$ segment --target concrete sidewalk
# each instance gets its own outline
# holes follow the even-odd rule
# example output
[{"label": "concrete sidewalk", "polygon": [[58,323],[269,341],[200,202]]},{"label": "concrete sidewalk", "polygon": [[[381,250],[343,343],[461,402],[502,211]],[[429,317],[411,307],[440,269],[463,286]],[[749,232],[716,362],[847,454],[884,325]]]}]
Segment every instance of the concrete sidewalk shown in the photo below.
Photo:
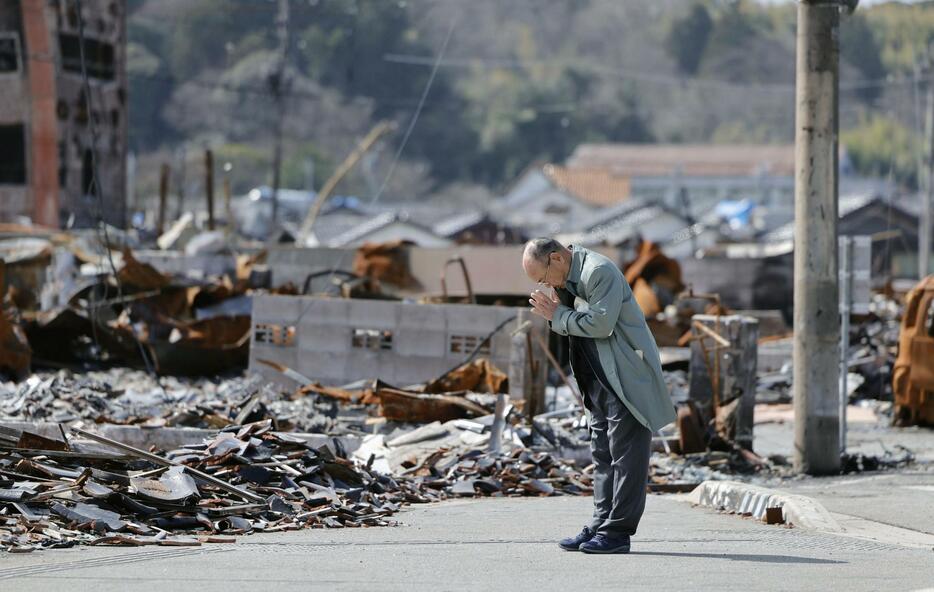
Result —
[{"label": "concrete sidewalk", "polygon": [[909,591],[934,586],[934,552],[764,524],[699,508],[666,497],[650,496],[641,529],[629,556],[591,556],[560,551],[554,540],[578,531],[591,511],[591,498],[494,499],[446,502],[412,509],[397,515],[404,525],[396,528],[320,530],[241,537],[236,544],[186,548],[80,548],[23,555],[0,555],[0,589],[6,591],[109,590],[160,591],[171,587],[202,592],[248,590],[492,590],[717,590],[874,590]]},{"label": "concrete sidewalk", "polygon": [[934,536],[934,470],[904,470],[896,472],[879,472],[837,477],[815,478],[785,483],[775,489],[813,498],[835,516],[853,516],[896,527]]},{"label": "concrete sidewalk", "polygon": [[[904,446],[914,454],[916,463],[900,469],[816,478],[812,477],[801,477],[768,484],[773,489],[814,498],[834,515],[856,517],[934,536],[934,428],[894,428],[869,410],[851,406],[847,443],[848,453],[882,456],[887,450],[900,455],[900,446]],[[754,430],[755,435],[754,450],[761,455],[781,454],[791,458],[793,452],[794,432],[793,412],[790,405],[757,406],[757,423]]]}]

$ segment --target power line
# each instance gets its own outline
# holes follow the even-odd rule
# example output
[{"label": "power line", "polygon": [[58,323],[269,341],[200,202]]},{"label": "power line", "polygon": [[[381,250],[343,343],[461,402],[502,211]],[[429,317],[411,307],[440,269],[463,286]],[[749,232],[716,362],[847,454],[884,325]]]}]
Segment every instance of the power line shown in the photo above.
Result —
[{"label": "power line", "polygon": [[[221,81],[207,81],[194,78],[183,79],[173,75],[126,71],[126,77],[131,78],[166,82],[178,85],[189,85],[241,94],[251,94],[273,96],[273,92],[268,87],[259,85],[225,83]],[[321,99],[321,93],[307,91],[285,90],[282,94],[291,98],[297,98],[317,101]],[[54,63],[59,69],[63,69],[60,61],[50,54],[26,53],[27,59],[34,61],[42,61]]]},{"label": "power line", "polygon": [[[100,182],[97,157],[98,151],[98,133],[94,118],[90,115],[93,111],[86,57],[82,0],[74,0],[77,22],[80,65],[82,84],[89,115],[88,122],[91,138],[91,176],[90,183],[97,201],[96,229],[112,273],[117,286],[118,302],[125,306],[123,286],[115,265],[110,247],[110,239],[108,225],[104,219],[103,214],[105,206],[103,192]],[[141,357],[147,370],[151,375],[155,376],[155,370],[141,341],[134,334],[134,340],[138,345]],[[96,305],[92,302],[92,314],[96,314]],[[92,317],[92,326],[96,325]],[[162,388],[161,384],[157,379],[157,384]],[[96,329],[94,333],[96,339]]]},{"label": "power line", "polygon": [[[482,58],[467,57],[447,59],[441,65],[445,67],[470,69],[478,67],[487,69],[496,68],[517,70],[542,67],[555,69],[573,67],[636,81],[676,85],[692,84],[713,87],[726,87],[733,89],[757,90],[766,92],[785,92],[794,90],[794,85],[778,84],[746,84],[695,77],[686,77],[649,73],[598,65],[591,61],[580,58],[568,59],[544,59]],[[432,64],[431,59],[424,56],[405,54],[388,53],[382,57],[387,62],[418,66],[427,66]]]},{"label": "power line", "polygon": [[[99,180],[97,156],[98,150],[98,135],[94,117],[89,115],[93,112],[92,105],[92,100],[86,62],[83,11],[82,0],[74,0],[78,27],[80,68],[82,80],[82,88],[89,114],[88,121],[91,138],[91,175],[90,184],[93,189],[98,206],[97,219],[98,228],[103,227],[104,248],[115,279],[117,272],[109,246],[110,242],[108,227],[103,217],[104,207],[104,201],[102,189]],[[118,279],[117,283],[118,293],[118,299],[122,301],[122,287]]]},{"label": "power line", "polygon": [[[537,59],[463,57],[445,59],[441,65],[445,67],[467,69],[478,68],[527,69],[535,67],[562,68],[574,67],[631,80],[679,86],[686,85],[704,86],[723,89],[782,93],[795,92],[795,83],[744,83],[700,77],[657,74],[603,66],[583,58]],[[913,84],[913,78],[885,78],[840,83],[840,90],[860,90]],[[433,59],[429,56],[406,54],[388,53],[383,56],[384,61],[415,66],[428,66],[433,64]],[[920,80],[934,80],[934,76],[929,76]]]},{"label": "power line", "polygon": [[[623,79],[674,86],[695,86],[730,91],[748,91],[773,94],[793,94],[795,86],[791,83],[744,83],[696,77],[656,74],[603,66],[583,59],[531,60],[504,58],[481,58],[471,57],[445,59],[439,66],[451,68],[504,68],[520,70],[535,67],[563,68],[574,67]],[[149,73],[126,71],[127,79],[163,82],[178,86],[188,85],[235,94],[245,94],[274,98],[275,94],[265,85],[237,84],[215,80],[203,80],[195,77],[183,78],[169,74]],[[928,76],[887,78],[839,83],[841,91],[856,91],[874,88],[897,87],[911,85],[917,82],[934,82],[934,73]],[[434,66],[434,59],[429,56],[388,53],[382,58],[388,62],[414,66]],[[308,90],[282,89],[282,96],[292,100],[319,102],[323,97],[322,93]],[[366,96],[377,103],[394,107],[407,107],[417,104],[416,100],[405,97]],[[441,102],[424,102],[423,107],[461,109],[460,105],[441,100]],[[30,60],[49,61],[61,67],[61,63],[52,56],[46,54],[26,53]],[[522,108],[535,108],[535,106],[522,106]]]},{"label": "power line", "polygon": [[[435,64],[427,81],[417,106],[406,129],[404,136],[394,155],[393,160],[382,183],[373,197],[367,205],[367,209],[372,209],[381,198],[390,180],[393,175],[419,118],[426,100],[432,87],[442,60],[446,52],[456,26],[459,16],[459,12],[452,18],[445,38],[436,58]],[[329,283],[339,268],[344,264],[347,254],[345,249],[328,274]],[[296,319],[294,325],[298,325],[311,306],[313,302],[305,306]]]},{"label": "power line", "polygon": [[387,185],[394,173],[399,161],[420,116],[426,100],[435,79],[445,53],[447,49],[455,28],[457,18],[455,15],[450,24],[447,33],[428,80],[426,83],[418,104],[397,150],[393,160],[383,182],[369,205],[372,207],[381,197]]}]

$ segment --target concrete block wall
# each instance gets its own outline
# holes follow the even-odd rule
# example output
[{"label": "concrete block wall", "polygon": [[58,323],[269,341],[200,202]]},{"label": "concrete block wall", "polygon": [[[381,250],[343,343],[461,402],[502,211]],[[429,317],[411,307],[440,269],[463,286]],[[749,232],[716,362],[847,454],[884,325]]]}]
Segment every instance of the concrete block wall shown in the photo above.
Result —
[{"label": "concrete block wall", "polygon": [[[273,381],[283,381],[281,374],[258,361],[267,360],[283,364],[311,379],[328,385],[340,385],[363,379],[379,379],[398,387],[424,382],[438,376],[465,359],[478,342],[502,322],[518,314],[519,308],[454,304],[419,304],[390,301],[318,298],[306,296],[257,295],[253,300],[250,369]],[[511,351],[511,331],[519,325],[513,320],[496,334],[479,355],[489,358],[503,372],[509,372]],[[532,329],[546,335],[547,327],[543,320],[535,316]],[[540,352],[534,352],[543,359],[537,364],[543,382],[547,363]]]},{"label": "concrete block wall", "polygon": [[[472,290],[479,295],[520,295],[528,294],[537,287],[522,271],[521,264],[523,246],[458,245],[450,247],[438,248],[412,246],[407,249],[409,269],[418,286],[411,291],[423,294],[442,294],[440,277],[447,261],[455,257],[463,257],[470,275]],[[314,248],[290,248],[270,249],[267,262],[273,272],[274,285],[280,286],[290,281],[301,288],[306,277],[312,272],[336,270],[352,271],[356,249]],[[466,285],[459,268],[453,265],[448,269],[447,286],[450,295],[460,296],[467,295]],[[620,259],[618,250],[609,248],[595,248],[616,262]],[[324,276],[317,279],[312,288],[323,289],[329,278]]]}]

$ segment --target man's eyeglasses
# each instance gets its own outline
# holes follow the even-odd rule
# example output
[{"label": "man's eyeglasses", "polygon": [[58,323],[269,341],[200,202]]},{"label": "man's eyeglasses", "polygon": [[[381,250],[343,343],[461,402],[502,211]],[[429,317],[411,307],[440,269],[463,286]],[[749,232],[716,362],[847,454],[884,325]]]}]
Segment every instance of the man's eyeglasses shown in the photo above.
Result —
[{"label": "man's eyeglasses", "polygon": [[550,255],[549,253],[548,262],[543,277],[540,281],[537,282],[538,284],[543,286],[548,287],[548,284],[546,283],[548,272],[549,274],[551,259],[550,260]]}]

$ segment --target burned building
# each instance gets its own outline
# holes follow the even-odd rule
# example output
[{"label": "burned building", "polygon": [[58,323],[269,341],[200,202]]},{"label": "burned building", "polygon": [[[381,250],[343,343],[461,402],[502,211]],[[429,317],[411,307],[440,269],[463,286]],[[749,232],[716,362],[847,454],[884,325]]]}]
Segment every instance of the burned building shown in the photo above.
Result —
[{"label": "burned building", "polygon": [[[79,35],[79,20],[75,2],[63,0],[4,0],[0,5],[0,221],[9,222],[25,217],[47,226],[92,227],[100,215],[111,225],[125,226],[125,168],[127,109],[125,66],[125,4],[116,0],[83,0],[84,39]],[[81,53],[82,45],[91,98],[90,109],[84,94]],[[93,185],[94,160],[104,204],[97,202]],[[92,146],[92,124],[97,135],[96,158]]]}]

